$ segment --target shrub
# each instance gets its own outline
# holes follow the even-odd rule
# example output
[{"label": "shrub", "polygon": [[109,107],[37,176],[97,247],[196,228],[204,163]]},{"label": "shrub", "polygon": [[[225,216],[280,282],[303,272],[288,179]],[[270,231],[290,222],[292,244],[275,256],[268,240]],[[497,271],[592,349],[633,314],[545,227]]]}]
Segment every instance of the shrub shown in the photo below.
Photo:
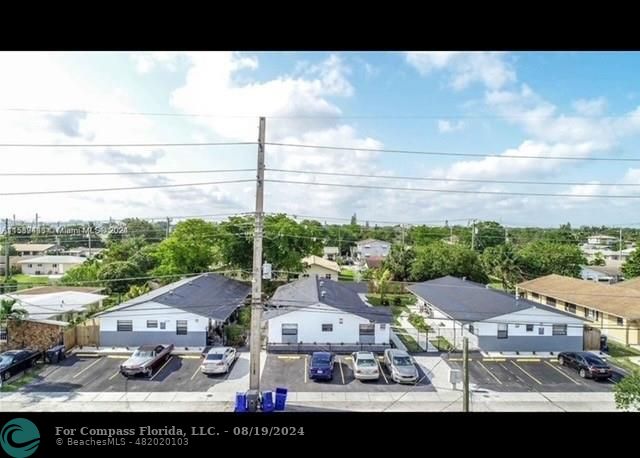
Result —
[{"label": "shrub", "polygon": [[401,306],[402,304],[402,298],[399,296],[395,296],[393,299],[393,305],[397,306]]},{"label": "shrub", "polygon": [[244,345],[246,338],[243,327],[236,324],[227,325],[225,329],[227,341],[227,345],[232,346],[239,346]]}]

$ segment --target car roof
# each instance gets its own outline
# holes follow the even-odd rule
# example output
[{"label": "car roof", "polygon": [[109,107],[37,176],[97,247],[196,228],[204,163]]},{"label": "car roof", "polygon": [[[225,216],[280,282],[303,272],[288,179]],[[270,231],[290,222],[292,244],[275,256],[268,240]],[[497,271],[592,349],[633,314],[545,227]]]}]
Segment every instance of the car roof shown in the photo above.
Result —
[{"label": "car roof", "polygon": [[218,354],[223,353],[232,347],[216,347],[211,349],[210,349],[207,354]]},{"label": "car roof", "polygon": [[356,353],[357,357],[359,358],[370,357],[374,359],[375,359],[375,355],[371,352],[361,351],[357,352]]},{"label": "car roof", "polygon": [[333,354],[329,352],[314,352],[313,351],[312,356],[330,356]]},{"label": "car roof", "polygon": [[3,353],[5,355],[9,355],[9,356],[18,354],[24,351],[25,350],[10,350]]},{"label": "car roof", "polygon": [[143,345],[139,347],[138,350],[143,351],[154,351],[158,346],[162,346],[160,345]]},{"label": "car roof", "polygon": [[387,351],[393,356],[409,356],[409,355],[406,351],[398,349],[388,349]]}]

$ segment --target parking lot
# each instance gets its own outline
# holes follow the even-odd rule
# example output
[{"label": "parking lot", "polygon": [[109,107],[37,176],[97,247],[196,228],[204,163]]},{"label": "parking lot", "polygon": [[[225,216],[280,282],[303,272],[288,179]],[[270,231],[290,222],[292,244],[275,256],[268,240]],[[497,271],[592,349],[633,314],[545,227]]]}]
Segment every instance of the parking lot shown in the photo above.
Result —
[{"label": "parking lot", "polygon": [[[470,382],[477,389],[504,392],[525,392],[530,391],[553,392],[605,392],[612,391],[615,384],[624,375],[614,367],[614,375],[610,379],[603,381],[598,381],[590,379],[582,379],[574,369],[560,366],[556,359],[528,358],[484,358],[479,355],[473,355],[470,359],[469,370]],[[445,360],[452,369],[458,369],[462,371],[463,364],[460,355],[451,355]]]},{"label": "parking lot", "polygon": [[282,355],[268,354],[261,379],[261,385],[266,389],[274,389],[278,387],[287,387],[290,391],[301,392],[327,391],[340,392],[403,392],[408,390],[419,391],[435,391],[423,369],[418,366],[419,380],[417,384],[398,384],[391,380],[390,374],[380,362],[381,374],[379,380],[365,381],[357,380],[354,375],[352,360],[350,356],[337,355],[335,360],[333,381],[317,381],[308,379],[308,368],[310,356],[302,354],[290,355]]},{"label": "parking lot", "polygon": [[173,355],[147,379],[143,377],[125,377],[119,373],[119,365],[128,358],[124,356],[103,356],[93,357],[73,355],[57,364],[48,365],[40,372],[34,381],[24,387],[24,391],[57,392],[79,391],[98,392],[130,392],[175,391],[204,392],[221,383],[244,377],[248,374],[248,359],[242,356],[233,364],[230,373],[210,376],[202,374],[199,369],[202,359],[199,355],[180,356]]}]

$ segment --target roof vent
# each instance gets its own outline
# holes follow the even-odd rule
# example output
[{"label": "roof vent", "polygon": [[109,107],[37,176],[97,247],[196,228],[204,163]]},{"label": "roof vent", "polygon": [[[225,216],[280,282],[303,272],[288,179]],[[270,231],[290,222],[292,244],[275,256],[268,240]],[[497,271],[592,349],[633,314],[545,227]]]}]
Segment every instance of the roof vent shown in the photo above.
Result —
[{"label": "roof vent", "polygon": [[466,281],[467,277],[465,276],[463,276],[462,279],[462,281]]},{"label": "roof vent", "polygon": [[322,299],[323,298],[326,296],[326,291],[322,290],[320,294]]},{"label": "roof vent", "polygon": [[321,280],[320,279],[319,284],[321,287],[324,286],[324,282],[325,281]]}]

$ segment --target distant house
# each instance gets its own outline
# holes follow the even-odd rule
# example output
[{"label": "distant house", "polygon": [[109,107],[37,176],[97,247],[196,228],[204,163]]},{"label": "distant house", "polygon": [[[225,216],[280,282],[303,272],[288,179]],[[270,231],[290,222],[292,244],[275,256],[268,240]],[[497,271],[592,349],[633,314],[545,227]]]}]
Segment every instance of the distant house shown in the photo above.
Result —
[{"label": "distant house", "polygon": [[18,243],[11,246],[16,250],[18,256],[22,257],[31,256],[43,256],[49,254],[53,254],[59,252],[64,248],[62,246],[55,244],[44,244],[28,243],[24,244]]},{"label": "distant house", "polygon": [[339,247],[328,246],[323,248],[323,258],[324,258],[328,260],[335,261],[339,255]]},{"label": "distant house", "polygon": [[520,283],[517,288],[521,295],[530,300],[563,310],[585,319],[587,324],[593,328],[600,329],[602,333],[615,340],[630,345],[640,344],[640,284],[633,280],[623,281],[612,285],[592,282],[553,274]]},{"label": "distant house", "polygon": [[101,248],[75,247],[64,251],[64,254],[74,256],[84,257],[87,258],[91,258],[101,253],[105,249]]},{"label": "distant house", "polygon": [[353,257],[359,260],[363,261],[367,258],[372,257],[384,257],[388,256],[390,249],[390,242],[373,239],[366,239],[356,243],[353,253]]},{"label": "distant house", "polygon": [[623,276],[619,265],[609,266],[592,266],[586,265],[581,267],[581,277],[585,280],[612,284],[624,280],[624,276]]},{"label": "distant house", "polygon": [[18,261],[17,265],[20,265],[23,274],[32,275],[62,275],[71,269],[85,262],[87,259],[82,257],[59,255],[47,255]]},{"label": "distant house", "polygon": [[[17,263],[21,260],[22,260],[22,258],[18,256],[10,256],[9,263],[10,269],[12,269],[18,265]],[[5,256],[0,256],[0,273],[1,275],[5,275],[5,265],[6,261]]]},{"label": "distant house", "polygon": [[489,352],[543,352],[578,351],[583,349],[583,320],[569,313],[497,290],[491,289],[484,285],[454,277],[448,276],[408,286],[408,290],[417,297],[418,303],[426,312],[435,337],[441,335],[457,348],[461,348],[462,338],[468,337],[470,347]]},{"label": "distant house", "polygon": [[223,335],[223,327],[238,314],[236,310],[244,305],[246,299],[251,291],[250,285],[218,274],[209,273],[180,280],[149,292],[96,315],[100,320],[100,345],[112,347],[138,346],[146,344],[170,344],[187,347],[205,347],[214,336]]},{"label": "distant house", "polygon": [[303,258],[302,262],[305,267],[304,270],[303,277],[316,276],[327,279],[337,280],[340,272],[340,268],[337,263],[317,256],[310,256]]},{"label": "distant house", "polygon": [[599,248],[586,245],[583,245],[580,250],[589,262],[600,256],[605,260],[606,265],[608,265],[617,262],[625,262],[634,251],[635,251],[636,247],[629,247],[622,250],[612,250],[608,248]]},{"label": "distant house", "polygon": [[615,237],[600,234],[588,236],[587,242],[589,245],[598,246],[613,246],[619,239]]},{"label": "distant house", "polygon": [[392,316],[385,307],[371,307],[364,303],[357,291],[338,282],[310,276],[279,287],[268,304],[269,308],[262,316],[267,326],[267,347],[269,351],[307,352],[320,349],[349,352],[363,349],[373,351],[380,351],[389,347]]}]

